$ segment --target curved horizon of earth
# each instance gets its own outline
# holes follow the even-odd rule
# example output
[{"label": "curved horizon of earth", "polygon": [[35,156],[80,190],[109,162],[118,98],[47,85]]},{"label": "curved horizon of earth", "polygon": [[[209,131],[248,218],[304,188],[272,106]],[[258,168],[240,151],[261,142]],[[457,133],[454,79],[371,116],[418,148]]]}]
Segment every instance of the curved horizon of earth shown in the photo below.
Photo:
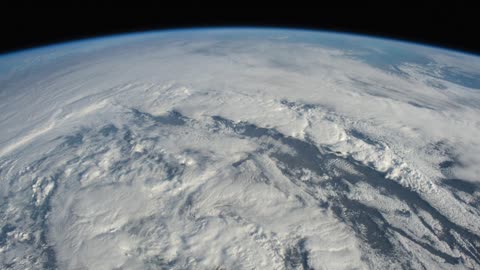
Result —
[{"label": "curved horizon of earth", "polygon": [[220,28],[150,32],[84,40],[0,55],[0,269],[473,269],[480,268],[480,70],[480,57],[444,49],[391,40],[347,34],[287,29],[246,28]]}]

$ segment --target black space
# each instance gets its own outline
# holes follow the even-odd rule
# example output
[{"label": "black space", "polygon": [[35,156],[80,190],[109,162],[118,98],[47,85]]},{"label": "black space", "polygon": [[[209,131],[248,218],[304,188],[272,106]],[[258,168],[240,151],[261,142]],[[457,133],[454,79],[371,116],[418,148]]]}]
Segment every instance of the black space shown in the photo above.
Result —
[{"label": "black space", "polygon": [[61,9],[12,9],[6,8],[0,10],[0,28],[1,34],[0,53],[8,52],[66,41],[112,34],[149,30],[194,27],[227,26],[264,26],[301,28],[349,32],[407,40],[474,53],[480,54],[480,39],[477,39],[478,29],[478,16],[476,8],[467,6],[432,7],[428,6],[402,6],[393,4],[382,10],[366,6],[348,8],[348,2],[341,8],[323,8],[316,6],[307,7],[257,8],[210,9],[190,6],[185,1],[185,7],[176,9],[156,7],[116,9],[112,7],[99,9],[93,7]]}]

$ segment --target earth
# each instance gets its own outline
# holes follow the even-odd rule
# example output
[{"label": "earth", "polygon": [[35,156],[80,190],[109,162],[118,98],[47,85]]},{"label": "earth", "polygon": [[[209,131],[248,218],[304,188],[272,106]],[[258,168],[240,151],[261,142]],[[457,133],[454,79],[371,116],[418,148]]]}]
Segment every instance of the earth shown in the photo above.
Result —
[{"label": "earth", "polygon": [[480,269],[480,58],[474,55],[418,44],[349,34],[287,29],[249,28],[217,28],[148,32],[84,40],[0,55],[0,269]]}]

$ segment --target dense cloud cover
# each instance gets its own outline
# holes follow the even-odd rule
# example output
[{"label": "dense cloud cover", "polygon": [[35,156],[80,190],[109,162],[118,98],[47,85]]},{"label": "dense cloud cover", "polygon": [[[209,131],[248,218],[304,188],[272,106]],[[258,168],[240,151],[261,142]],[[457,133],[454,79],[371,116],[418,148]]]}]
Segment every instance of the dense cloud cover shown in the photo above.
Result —
[{"label": "dense cloud cover", "polygon": [[119,269],[216,269],[380,269],[391,268],[464,269],[480,267],[480,57],[404,43],[347,35],[284,30],[218,29],[151,33],[83,41],[0,56],[0,263],[2,268]]}]

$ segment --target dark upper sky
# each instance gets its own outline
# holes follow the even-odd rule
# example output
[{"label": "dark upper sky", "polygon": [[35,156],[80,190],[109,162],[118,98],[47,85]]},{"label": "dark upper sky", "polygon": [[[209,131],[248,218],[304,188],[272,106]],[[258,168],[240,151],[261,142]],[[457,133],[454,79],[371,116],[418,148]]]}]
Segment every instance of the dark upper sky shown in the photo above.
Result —
[{"label": "dark upper sky", "polygon": [[381,10],[370,5],[350,7],[347,2],[343,8],[325,8],[320,6],[302,7],[284,7],[277,9],[236,7],[228,9],[210,9],[190,6],[187,1],[183,9],[171,9],[154,6],[141,9],[133,8],[125,8],[118,10],[105,6],[100,9],[93,7],[82,7],[66,9],[35,9],[25,8],[12,10],[5,8],[0,10],[0,29],[1,33],[0,52],[7,52],[65,41],[111,34],[149,30],[189,27],[224,26],[261,26],[290,27],[352,32],[363,34],[402,39],[460,50],[480,54],[480,41],[477,37],[478,30],[477,9],[465,6],[432,7],[428,6],[401,6],[394,3]]}]

